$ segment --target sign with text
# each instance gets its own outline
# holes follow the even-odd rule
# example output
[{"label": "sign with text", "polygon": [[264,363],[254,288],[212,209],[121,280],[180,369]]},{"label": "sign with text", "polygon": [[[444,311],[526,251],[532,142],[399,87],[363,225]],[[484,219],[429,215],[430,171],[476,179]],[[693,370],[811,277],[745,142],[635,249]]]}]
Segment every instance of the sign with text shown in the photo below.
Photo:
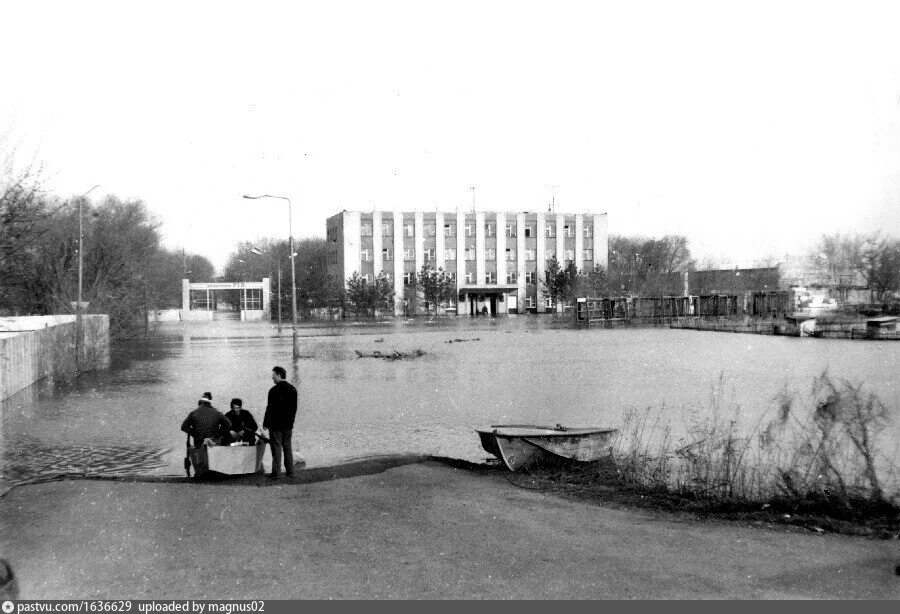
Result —
[{"label": "sign with text", "polygon": [[233,282],[229,283],[225,282],[215,282],[211,283],[189,283],[189,290],[215,290],[238,289],[259,289],[263,288],[263,282]]}]

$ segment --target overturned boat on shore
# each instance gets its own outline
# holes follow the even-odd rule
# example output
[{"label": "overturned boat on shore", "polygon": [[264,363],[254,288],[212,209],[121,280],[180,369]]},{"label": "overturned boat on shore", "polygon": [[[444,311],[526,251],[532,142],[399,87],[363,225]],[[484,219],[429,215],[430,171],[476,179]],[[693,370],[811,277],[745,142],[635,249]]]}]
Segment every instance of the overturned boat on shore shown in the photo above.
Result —
[{"label": "overturned boat on shore", "polygon": [[610,453],[611,442],[618,429],[604,428],[567,428],[560,425],[553,427],[530,425],[493,425],[489,428],[476,430],[480,436],[482,447],[488,452],[497,457],[512,471],[525,467],[544,463],[548,464],[568,461],[589,462],[597,460]]}]

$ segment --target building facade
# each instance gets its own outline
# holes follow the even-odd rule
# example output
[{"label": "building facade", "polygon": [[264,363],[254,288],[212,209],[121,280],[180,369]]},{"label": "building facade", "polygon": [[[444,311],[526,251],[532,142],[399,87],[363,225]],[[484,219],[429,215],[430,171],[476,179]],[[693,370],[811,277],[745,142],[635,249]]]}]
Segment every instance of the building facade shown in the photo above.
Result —
[{"label": "building facade", "polygon": [[395,314],[423,314],[427,306],[416,288],[416,276],[424,265],[443,270],[456,281],[457,303],[448,308],[460,314],[545,312],[554,308],[542,282],[548,261],[554,257],[564,266],[573,260],[579,270],[591,270],[596,264],[606,268],[608,263],[608,226],[606,213],[551,213],[483,211],[467,212],[417,212],[345,211],[328,218],[326,225],[328,252],[328,273],[335,283],[345,284],[355,271],[369,282],[382,272],[392,280],[395,292]]}]

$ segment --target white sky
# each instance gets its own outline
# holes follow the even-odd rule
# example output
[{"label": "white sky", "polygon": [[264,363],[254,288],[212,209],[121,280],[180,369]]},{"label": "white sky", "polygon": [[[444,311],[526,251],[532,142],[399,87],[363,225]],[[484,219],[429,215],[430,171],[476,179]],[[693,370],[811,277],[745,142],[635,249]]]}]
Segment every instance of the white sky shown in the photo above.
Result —
[{"label": "white sky", "polygon": [[47,164],[50,188],[66,196],[102,184],[92,197],[110,193],[144,199],[162,222],[167,244],[205,254],[220,268],[237,240],[287,234],[284,201],[243,201],[240,194],[264,192],[292,197],[296,236],[325,236],[325,218],[343,209],[449,209],[470,207],[473,184],[479,209],[544,210],[555,184],[559,211],[608,211],[612,234],[687,234],[696,257],[723,255],[736,262],[803,249],[821,232],[879,230],[900,235],[900,3],[676,2],[342,2],[290,3],[156,2],[5,2],[0,5],[0,126],[22,140],[20,155],[34,153]]}]

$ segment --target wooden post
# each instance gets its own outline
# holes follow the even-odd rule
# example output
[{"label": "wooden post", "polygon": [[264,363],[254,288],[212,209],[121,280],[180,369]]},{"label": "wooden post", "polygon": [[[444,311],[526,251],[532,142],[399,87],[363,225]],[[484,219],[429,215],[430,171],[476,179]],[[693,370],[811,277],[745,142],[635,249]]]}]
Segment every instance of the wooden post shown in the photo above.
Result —
[{"label": "wooden post", "polygon": [[149,300],[148,283],[146,277],[144,280],[144,299],[145,331],[145,335],[148,335],[149,331]]}]

